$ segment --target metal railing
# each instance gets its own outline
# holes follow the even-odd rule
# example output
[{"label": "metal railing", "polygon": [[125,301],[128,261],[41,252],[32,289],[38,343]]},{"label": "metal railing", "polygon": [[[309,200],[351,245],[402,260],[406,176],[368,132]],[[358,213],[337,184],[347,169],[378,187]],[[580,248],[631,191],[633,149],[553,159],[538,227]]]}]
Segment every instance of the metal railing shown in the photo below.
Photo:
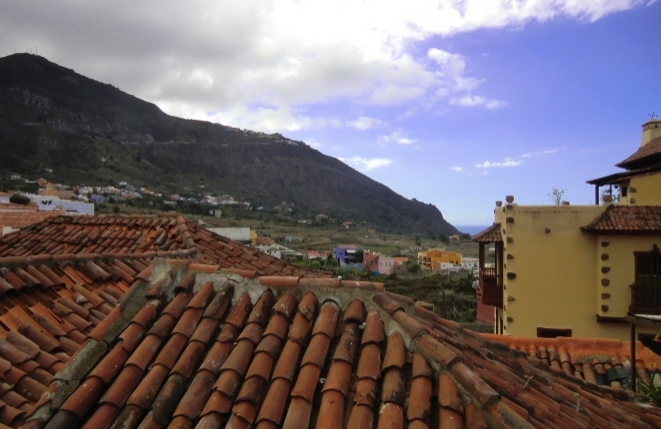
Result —
[{"label": "metal railing", "polygon": [[631,303],[629,309],[631,314],[661,314],[661,286],[640,286],[635,284],[630,284],[631,292]]}]

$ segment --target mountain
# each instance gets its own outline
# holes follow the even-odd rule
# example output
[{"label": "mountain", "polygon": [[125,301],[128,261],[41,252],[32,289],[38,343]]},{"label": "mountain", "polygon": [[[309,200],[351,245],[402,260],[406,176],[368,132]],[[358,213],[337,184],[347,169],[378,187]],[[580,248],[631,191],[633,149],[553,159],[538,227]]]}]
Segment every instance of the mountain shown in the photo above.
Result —
[{"label": "mountain", "polygon": [[294,141],[277,134],[264,134],[201,121],[182,119],[167,115],[155,105],[125,93],[115,87],[85,77],[36,55],[16,54],[0,59],[0,154],[0,175],[19,173],[36,176],[46,168],[54,169],[50,179],[72,184],[103,185],[126,181],[158,191],[183,194],[202,189],[204,193],[226,194],[269,208],[284,202],[294,209],[293,216],[300,217],[323,213],[341,219],[367,223],[383,228],[434,234],[453,234],[458,231],[444,219],[440,211],[433,205],[407,199],[334,158],[325,155],[301,142]]}]

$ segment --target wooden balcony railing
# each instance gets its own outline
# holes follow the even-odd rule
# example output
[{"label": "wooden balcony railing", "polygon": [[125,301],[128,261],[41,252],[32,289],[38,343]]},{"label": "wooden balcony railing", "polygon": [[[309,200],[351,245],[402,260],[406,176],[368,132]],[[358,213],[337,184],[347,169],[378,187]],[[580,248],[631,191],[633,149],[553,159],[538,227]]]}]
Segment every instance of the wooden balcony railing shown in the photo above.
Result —
[{"label": "wooden balcony railing", "polygon": [[479,290],[478,297],[481,298],[482,303],[488,305],[493,305],[502,308],[503,304],[503,288],[495,268],[481,268],[479,275]]},{"label": "wooden balcony railing", "polygon": [[631,303],[629,309],[630,313],[635,314],[648,314],[661,315],[661,286],[641,286],[634,284],[630,284],[631,292]]}]

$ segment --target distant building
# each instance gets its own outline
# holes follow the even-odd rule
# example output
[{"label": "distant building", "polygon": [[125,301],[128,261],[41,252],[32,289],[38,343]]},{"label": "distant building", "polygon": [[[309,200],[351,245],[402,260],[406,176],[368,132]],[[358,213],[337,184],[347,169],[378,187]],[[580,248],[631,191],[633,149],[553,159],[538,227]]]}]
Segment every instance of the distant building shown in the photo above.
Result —
[{"label": "distant building", "polygon": [[357,254],[359,248],[355,246],[337,246],[332,249],[335,258],[341,266],[352,265],[357,263],[362,264],[362,261],[358,261]]},{"label": "distant building", "polygon": [[378,270],[379,274],[388,275],[392,274],[395,264],[394,258],[382,255],[380,255],[378,262]]},{"label": "distant building", "polygon": [[435,269],[436,263],[450,263],[453,265],[460,265],[462,256],[460,253],[446,251],[442,249],[430,249],[426,251],[418,252],[418,263],[423,270],[431,271]]},{"label": "distant building", "polygon": [[208,228],[210,231],[234,241],[236,241],[247,244],[251,243],[254,232],[251,232],[250,227],[229,227],[221,228]]},{"label": "distant building", "polygon": [[[58,212],[71,214],[94,215],[95,211],[94,204],[66,199],[62,199],[57,196],[46,195],[26,194],[37,207],[39,211]],[[73,191],[65,191],[71,193],[73,196]]]},{"label": "distant building", "polygon": [[461,266],[467,270],[472,271],[470,272],[477,270],[479,266],[479,260],[478,258],[468,257],[464,257],[462,256],[460,264],[461,264]]}]

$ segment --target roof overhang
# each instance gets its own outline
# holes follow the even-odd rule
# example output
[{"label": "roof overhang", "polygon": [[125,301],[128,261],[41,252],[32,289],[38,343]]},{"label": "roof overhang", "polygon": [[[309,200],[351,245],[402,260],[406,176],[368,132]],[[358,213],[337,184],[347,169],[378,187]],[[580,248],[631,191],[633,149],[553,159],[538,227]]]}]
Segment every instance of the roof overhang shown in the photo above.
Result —
[{"label": "roof overhang", "polygon": [[500,230],[501,223],[494,223],[493,225],[486,229],[471,237],[471,240],[476,242],[483,243],[488,243],[503,242]]},{"label": "roof overhang", "polygon": [[661,171],[661,164],[651,166],[634,170],[616,173],[606,176],[599,178],[588,180],[587,183],[595,185],[600,186],[611,184],[617,184],[625,181],[635,177],[644,176],[653,173]]}]

